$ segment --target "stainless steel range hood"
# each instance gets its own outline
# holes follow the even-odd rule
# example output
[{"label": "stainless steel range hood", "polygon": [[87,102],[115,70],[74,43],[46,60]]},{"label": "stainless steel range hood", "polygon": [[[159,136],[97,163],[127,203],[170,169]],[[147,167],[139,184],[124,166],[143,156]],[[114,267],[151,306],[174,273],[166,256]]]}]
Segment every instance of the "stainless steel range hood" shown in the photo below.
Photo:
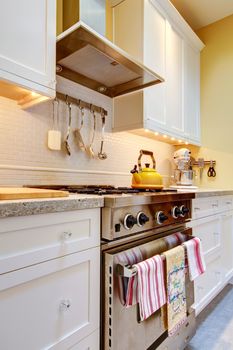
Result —
[{"label": "stainless steel range hood", "polygon": [[126,53],[103,36],[81,21],[79,21],[57,37],[57,74],[108,96],[113,97],[117,96],[159,83],[163,81],[161,77],[151,70],[135,60]]}]

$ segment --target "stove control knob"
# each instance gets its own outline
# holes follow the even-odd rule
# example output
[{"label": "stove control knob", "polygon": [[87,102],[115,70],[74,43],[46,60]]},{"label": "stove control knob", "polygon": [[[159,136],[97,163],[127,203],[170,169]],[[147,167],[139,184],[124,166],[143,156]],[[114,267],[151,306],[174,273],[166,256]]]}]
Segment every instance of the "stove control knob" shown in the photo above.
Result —
[{"label": "stove control knob", "polygon": [[124,218],[124,227],[128,230],[132,229],[135,224],[137,224],[137,218],[136,218],[132,215],[131,214],[127,214]]},{"label": "stove control knob", "polygon": [[174,206],[171,211],[172,217],[176,219],[180,216],[181,216],[182,213],[179,207],[175,206]]},{"label": "stove control knob", "polygon": [[160,211],[156,213],[156,220],[158,224],[162,225],[168,218],[168,216],[167,216],[161,211]]},{"label": "stove control knob", "polygon": [[147,221],[148,222],[149,221],[149,217],[144,214],[146,213],[140,212],[137,214],[137,225],[140,226],[140,227],[145,225]]},{"label": "stove control knob", "polygon": [[183,217],[187,214],[188,214],[190,210],[188,209],[190,208],[188,208],[183,205],[181,207],[180,205],[180,210],[181,214],[179,214]]}]

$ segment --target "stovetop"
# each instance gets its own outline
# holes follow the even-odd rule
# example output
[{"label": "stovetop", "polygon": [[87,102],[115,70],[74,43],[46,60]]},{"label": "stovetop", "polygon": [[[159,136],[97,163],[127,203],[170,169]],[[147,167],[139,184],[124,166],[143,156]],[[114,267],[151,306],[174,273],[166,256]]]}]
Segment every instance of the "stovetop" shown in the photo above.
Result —
[{"label": "stovetop", "polygon": [[143,194],[162,193],[166,192],[167,193],[175,193],[178,191],[175,189],[164,189],[160,190],[148,189],[135,189],[128,187],[116,187],[108,185],[36,185],[32,186],[26,186],[29,187],[47,189],[61,190],[71,192],[69,193],[100,195],[113,195],[115,194],[119,195],[124,194]]}]

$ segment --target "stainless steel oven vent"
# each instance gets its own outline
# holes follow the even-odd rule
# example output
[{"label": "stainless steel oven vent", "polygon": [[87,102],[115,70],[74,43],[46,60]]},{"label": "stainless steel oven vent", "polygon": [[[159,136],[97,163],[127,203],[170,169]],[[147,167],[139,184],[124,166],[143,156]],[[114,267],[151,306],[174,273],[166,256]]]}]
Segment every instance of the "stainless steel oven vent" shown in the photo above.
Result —
[{"label": "stainless steel oven vent", "polygon": [[114,97],[147,87],[164,81],[161,77],[151,70],[135,60],[125,52],[103,36],[98,33],[86,24],[81,21],[79,21],[57,37],[57,74],[110,97]]}]

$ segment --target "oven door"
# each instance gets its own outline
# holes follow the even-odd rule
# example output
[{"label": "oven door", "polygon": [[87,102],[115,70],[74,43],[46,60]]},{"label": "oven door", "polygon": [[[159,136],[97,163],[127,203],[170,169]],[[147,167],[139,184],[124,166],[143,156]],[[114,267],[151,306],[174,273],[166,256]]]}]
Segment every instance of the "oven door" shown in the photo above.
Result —
[{"label": "oven door", "polygon": [[[103,343],[100,349],[109,350],[123,350],[128,349],[141,350],[145,350],[151,347],[154,349],[167,338],[167,331],[164,325],[164,321],[161,313],[161,309],[156,312],[146,320],[142,322],[138,323],[138,305],[133,306],[126,308],[122,303],[120,298],[119,283],[119,254],[122,252],[130,252],[134,247],[138,247],[142,253],[143,260],[158,254],[162,253],[168,249],[164,239],[178,230],[177,229],[160,235],[154,234],[135,242],[135,239],[131,242],[115,248],[111,248],[103,252],[102,305],[103,314],[102,315],[102,339]],[[192,310],[191,306],[194,304],[194,291],[193,284],[186,276],[186,285],[187,305],[188,315]],[[184,229],[183,231],[178,231],[189,235],[193,234],[191,229]],[[157,344],[154,348],[152,344]]]}]

